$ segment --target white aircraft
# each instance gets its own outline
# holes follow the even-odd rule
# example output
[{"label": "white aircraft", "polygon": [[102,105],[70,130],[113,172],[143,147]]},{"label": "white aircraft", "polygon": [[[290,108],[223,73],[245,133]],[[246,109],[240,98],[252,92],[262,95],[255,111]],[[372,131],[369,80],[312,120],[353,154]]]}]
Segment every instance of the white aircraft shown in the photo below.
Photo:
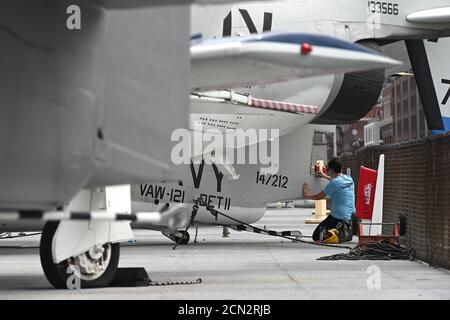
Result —
[{"label": "white aircraft", "polygon": [[[190,132],[218,130],[216,137],[221,135],[225,141],[239,129],[279,129],[279,160],[274,174],[263,174],[264,168],[273,165],[261,161],[251,164],[230,164],[211,153],[211,148],[205,148],[202,153],[193,153],[193,163],[185,164],[185,173],[178,183],[144,183],[130,187],[132,206],[141,210],[155,210],[163,205],[181,202],[192,206],[191,199],[201,199],[202,205],[195,216],[194,225],[211,224],[236,227],[241,222],[251,224],[262,218],[268,203],[302,198],[300,187],[305,181],[319,191],[325,182],[315,176],[311,168],[317,158],[316,154],[323,146],[314,145],[313,138],[331,129],[323,125],[351,123],[363,117],[378,100],[385,77],[385,69],[377,68],[364,71],[338,73],[272,84],[263,80],[253,85],[237,88],[226,79],[230,75],[244,73],[247,80],[264,79],[265,73],[272,74],[270,69],[255,70],[253,64],[248,62],[243,64],[236,63],[223,72],[219,63],[211,63],[209,70],[214,70],[215,78],[209,78],[211,86],[220,85],[224,90],[203,92],[192,83]],[[238,35],[247,39],[264,39],[275,42],[279,39],[291,41],[291,34],[278,35],[272,31],[288,30],[292,32],[317,32],[353,42],[368,48],[382,51],[384,45],[405,40],[429,129],[450,131],[449,68],[443,68],[450,45],[450,31],[450,4],[446,1],[393,1],[383,2],[350,0],[346,1],[325,0],[321,1],[274,1],[268,3],[248,3],[215,7],[195,6],[192,12],[193,34],[202,34],[204,38],[211,39]],[[189,235],[183,230],[162,230],[151,225],[135,224],[136,227],[159,230],[178,243],[188,243]],[[332,47],[335,40],[305,34],[300,42],[310,44],[313,54],[316,48]],[[247,156],[255,146],[266,150],[268,142],[252,139],[255,143],[243,142],[235,144],[233,156],[241,150]],[[232,220],[220,215],[214,215],[208,210],[210,206],[238,220]],[[332,143],[320,153],[322,158],[333,156]],[[212,142],[210,131],[204,145]],[[123,200],[130,196],[124,192]]]},{"label": "white aircraft", "polygon": [[[218,161],[215,156],[203,151],[192,155],[193,165],[186,164],[171,172],[172,167],[165,167],[160,180],[182,181],[133,185],[131,189],[131,210],[127,204],[122,212],[137,211],[158,211],[164,203],[169,203],[169,212],[175,214],[193,206],[193,200],[200,198],[217,209],[248,223],[256,222],[264,215],[265,203],[300,197],[299,186],[306,181],[319,189],[320,181],[310,173],[313,134],[318,125],[351,122],[365,115],[380,93],[384,72],[380,69],[396,62],[370,50],[351,44],[355,42],[378,49],[383,44],[407,38],[411,46],[422,44],[419,39],[435,38],[448,35],[448,24],[439,23],[419,24],[407,20],[409,14],[444,6],[443,0],[424,3],[400,1],[380,5],[350,0],[344,3],[337,1],[309,2],[277,1],[270,4],[247,4],[215,8],[203,7],[194,8],[192,33],[202,32],[204,38],[220,38],[224,36],[241,36],[241,41],[211,41],[194,40],[191,47],[192,67],[191,105],[191,129],[195,131],[195,124],[203,123],[202,132],[209,128],[221,130],[216,136],[227,135],[226,129],[280,129],[279,150],[281,155],[278,163],[262,162],[231,165]],[[71,264],[79,265],[88,262],[81,270],[84,287],[106,285],[111,280],[118,261],[118,246],[109,244],[128,237],[127,233],[116,239],[94,236],[91,231],[97,222],[91,222],[89,230],[74,237],[74,225],[85,222],[64,221],[56,228],[57,224],[47,223],[41,242],[41,260],[48,279],[55,287],[64,287],[66,276],[64,268]],[[123,117],[131,116],[144,131],[160,127],[160,133],[148,132],[147,137],[169,137],[172,129],[187,127],[167,120],[168,116],[176,118],[188,112],[172,99],[172,91],[168,92],[168,85],[158,85],[159,79],[150,81],[156,88],[161,89],[164,99],[151,99],[151,103],[170,104],[175,109],[165,108],[163,112],[153,112],[155,120],[140,122],[143,107],[136,110],[120,108],[121,102],[128,103],[146,95],[141,91],[122,95],[118,84],[106,84],[106,89],[114,97],[108,100]],[[92,177],[103,177],[83,186],[142,181],[158,181],[158,173],[152,174],[144,168],[149,163],[165,164],[162,159],[167,162],[172,144],[155,144],[163,149],[160,161],[143,163],[117,159],[136,175],[131,179],[129,174],[120,175],[121,170],[100,171]],[[118,135],[116,142],[125,141],[141,146],[146,135],[119,117],[110,123],[109,138],[129,129],[134,134],[123,141]],[[142,219],[135,224],[140,227],[161,230],[177,239],[187,235],[175,233],[183,223],[172,225],[168,220],[161,224],[162,216],[147,217],[147,222]],[[127,78],[130,90],[141,72],[131,60],[129,65],[118,67],[112,66],[117,79]],[[215,217],[204,207],[199,208],[195,223],[231,225],[236,223],[221,216]],[[248,151],[255,146],[272,145],[278,139],[266,139],[235,145],[233,149]],[[430,116],[437,106],[429,104],[426,112],[430,127],[440,119]],[[24,221],[10,221],[3,224],[4,229],[12,230]],[[279,32],[247,37],[245,34],[271,30]],[[162,61],[169,51],[155,53],[158,62]],[[94,218],[95,215],[81,215],[71,214],[72,218]],[[50,212],[45,218],[49,220],[62,219]],[[265,167],[277,168],[273,175],[263,171]],[[323,35],[299,33],[304,31],[328,34],[334,38]],[[71,198],[67,196],[52,204],[59,205]],[[103,131],[96,131],[98,139],[106,136]],[[111,215],[98,214],[98,218],[110,219]],[[128,153],[128,148],[115,148],[120,152]],[[160,72],[161,79],[174,79]],[[130,59],[139,50],[129,50]],[[254,23],[252,18],[259,17],[262,23]],[[136,73],[126,78],[129,68]],[[117,234],[112,230],[103,228],[105,233]],[[291,80],[279,85],[271,82]],[[202,164],[201,157],[212,164]],[[180,202],[184,203],[184,207],[172,205]],[[47,210],[55,207],[48,206],[40,210]],[[73,174],[77,180],[83,175]],[[94,150],[93,156],[97,154],[97,143]],[[69,152],[79,156],[85,153]],[[104,121],[111,119],[103,114]],[[175,57],[168,64],[177,62]],[[120,202],[113,209],[125,204]],[[85,211],[92,211],[92,204]],[[379,70],[357,71],[375,68]],[[124,52],[115,52],[118,57]],[[292,33],[279,33],[288,30]]]},{"label": "white aircraft", "polygon": [[[174,129],[188,127],[191,72],[190,42],[190,3],[226,3],[226,0],[203,0],[193,1],[171,0],[120,0],[23,1],[3,1],[0,5],[0,40],[2,44],[0,64],[0,122],[2,130],[0,137],[0,209],[5,217],[4,229],[17,222],[27,228],[35,223],[30,218],[36,219],[72,200],[70,210],[79,211],[85,208],[86,189],[97,186],[145,181],[178,181],[183,172],[169,161],[171,152],[170,137]],[[53,260],[59,262],[86,252],[99,243],[112,243],[133,237],[129,224],[117,222],[112,223],[104,219],[100,222],[60,222],[58,234],[50,243],[56,243]],[[169,216],[178,214],[184,210],[183,205],[161,214],[145,216],[147,220],[169,223]],[[46,214],[45,218],[57,220],[61,218],[58,211],[56,217]],[[60,248],[59,244],[73,244],[73,247]],[[101,278],[92,283],[105,283]],[[49,274],[57,272],[50,268]],[[197,62],[205,59],[197,57]]]}]

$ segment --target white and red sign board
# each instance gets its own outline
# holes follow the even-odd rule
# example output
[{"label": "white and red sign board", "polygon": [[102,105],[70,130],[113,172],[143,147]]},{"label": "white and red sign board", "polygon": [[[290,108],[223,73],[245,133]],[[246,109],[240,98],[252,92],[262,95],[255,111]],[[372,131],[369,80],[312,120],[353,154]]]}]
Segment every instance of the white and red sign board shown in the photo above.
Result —
[{"label": "white and red sign board", "polygon": [[384,181],[384,154],[381,154],[379,159],[378,170],[369,169],[361,166],[356,203],[356,211],[357,218],[361,220],[362,223],[371,223],[368,225],[364,225],[360,235],[371,236],[381,235],[382,231],[383,203]]},{"label": "white and red sign board", "polygon": [[377,171],[372,169],[361,166],[360,169],[358,188],[356,203],[356,214],[358,219],[366,219],[371,220],[372,218],[375,196],[376,185],[377,177]]}]

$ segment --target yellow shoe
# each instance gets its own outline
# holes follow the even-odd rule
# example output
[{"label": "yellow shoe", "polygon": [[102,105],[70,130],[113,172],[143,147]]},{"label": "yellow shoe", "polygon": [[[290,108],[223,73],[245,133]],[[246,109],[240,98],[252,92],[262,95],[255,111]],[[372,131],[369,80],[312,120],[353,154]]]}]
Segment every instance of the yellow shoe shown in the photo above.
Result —
[{"label": "yellow shoe", "polygon": [[336,229],[329,229],[331,230],[327,230],[327,238],[323,239],[321,243],[334,244],[340,243],[339,238],[339,231]]}]

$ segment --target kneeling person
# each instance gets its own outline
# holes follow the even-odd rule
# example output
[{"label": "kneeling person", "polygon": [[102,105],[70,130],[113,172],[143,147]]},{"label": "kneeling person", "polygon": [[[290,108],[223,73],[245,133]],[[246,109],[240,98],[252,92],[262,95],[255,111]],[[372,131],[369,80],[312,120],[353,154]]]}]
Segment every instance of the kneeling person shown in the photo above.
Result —
[{"label": "kneeling person", "polygon": [[334,158],[329,161],[327,168],[329,176],[322,171],[318,172],[320,176],[330,181],[323,191],[316,194],[311,193],[307,184],[303,184],[303,194],[305,199],[320,200],[327,196],[331,197],[332,205],[331,214],[317,226],[313,234],[313,240],[317,241],[321,241],[325,239],[329,230],[335,229],[339,232],[338,242],[350,241],[352,238],[352,215],[355,211],[355,205],[354,184],[353,179],[349,176],[342,174],[342,165],[338,159]]}]

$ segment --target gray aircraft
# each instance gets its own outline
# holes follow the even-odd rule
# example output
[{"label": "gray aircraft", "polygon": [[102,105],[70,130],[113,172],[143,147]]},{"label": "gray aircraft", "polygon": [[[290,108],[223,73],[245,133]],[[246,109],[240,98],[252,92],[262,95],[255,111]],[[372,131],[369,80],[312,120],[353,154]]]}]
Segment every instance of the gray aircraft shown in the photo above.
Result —
[{"label": "gray aircraft", "polygon": [[[439,39],[449,35],[448,1],[405,1],[328,1],[274,1],[269,4],[253,3],[215,7],[195,7],[192,14],[192,34],[201,33],[204,40],[189,42],[189,6],[151,6],[145,1],[123,3],[118,1],[79,2],[82,15],[81,29],[67,29],[74,11],[68,11],[69,3],[64,1],[41,4],[20,1],[1,9],[2,42],[7,50],[2,53],[2,115],[3,125],[1,170],[2,176],[0,205],[5,209],[19,211],[19,218],[54,209],[71,200],[80,189],[94,186],[149,181],[131,188],[132,203],[145,211],[160,210],[161,203],[169,203],[169,212],[175,214],[193,206],[192,200],[206,195],[206,201],[244,221],[255,222],[263,216],[266,202],[299,197],[298,186],[307,181],[316,186],[321,185],[309,171],[314,128],[320,124],[348,123],[363,117],[379,96],[384,75],[383,68],[396,62],[372,51],[382,49],[383,45],[406,39],[430,128],[443,129],[443,123],[435,89],[429,87],[433,80],[422,39]],[[100,221],[111,217],[98,213],[99,222],[69,221],[48,224],[41,241],[41,259],[46,276],[55,287],[65,287],[67,265],[81,266],[83,286],[106,286],[113,277],[119,257],[118,241],[132,237],[125,223]],[[226,134],[227,129],[280,129],[280,159],[276,174],[261,174],[262,163],[227,166],[213,159],[207,164],[174,166],[170,164],[172,145],[168,139],[177,128],[194,128],[199,121]],[[66,209],[73,212],[92,201],[92,194],[81,191]],[[162,217],[148,217],[146,228],[175,232],[180,225],[160,225]],[[197,218],[197,223],[232,224],[228,219],[216,220],[203,207]],[[240,37],[241,41],[219,41],[228,36]],[[264,37],[247,35],[263,32],[276,31]],[[259,66],[266,70],[275,65],[274,72],[261,73]],[[305,60],[292,60],[294,52]],[[202,151],[191,158],[206,156]],[[331,50],[347,50],[334,55]],[[153,192],[157,187],[169,192]],[[134,211],[127,205],[123,212]],[[15,221],[6,224],[12,230]],[[271,83],[290,79],[282,84]],[[246,144],[237,148],[252,148]],[[237,61],[231,68],[229,61]]]},{"label": "gray aircraft", "polygon": [[[191,96],[191,113],[190,128],[193,136],[199,131],[228,140],[238,129],[279,129],[279,156],[276,172],[262,173],[269,163],[258,160],[254,163],[233,163],[210,154],[209,139],[205,139],[205,148],[192,155],[193,163],[184,164],[184,183],[143,183],[131,187],[131,199],[134,206],[142,210],[154,210],[166,203],[189,203],[193,199],[201,199],[205,205],[200,208],[195,218],[195,224],[231,226],[258,221],[264,214],[267,203],[302,198],[299,186],[306,182],[316,190],[323,188],[323,181],[317,178],[311,169],[318,153],[326,161],[334,152],[332,142],[323,143],[324,133],[333,131],[326,125],[352,123],[366,115],[379,98],[386,72],[385,68],[374,68],[369,70],[331,74],[273,84],[264,82],[243,87],[223,86],[224,90],[202,92],[194,87]],[[381,52],[385,46],[399,42],[405,43],[423,106],[429,129],[439,132],[450,131],[450,78],[447,57],[450,46],[450,1],[389,1],[385,2],[350,0],[324,0],[320,1],[273,1],[269,3],[242,3],[215,7],[195,5],[192,14],[192,33],[202,35],[206,40],[232,36],[246,37],[250,35],[271,38],[273,31],[312,32],[347,40]],[[148,229],[160,230],[175,241],[189,242],[189,235],[182,230],[162,230],[156,226],[147,225]],[[233,145],[233,155],[243,149],[242,154],[248,155],[256,147],[265,149],[268,143],[255,140],[253,144]],[[247,75],[253,75],[255,70],[237,63],[228,71],[232,74],[244,69]],[[224,216],[211,214],[208,205],[240,221],[230,220]],[[319,44],[318,39],[304,38],[303,42],[311,44],[312,53]],[[388,67],[387,74],[401,71],[404,66]]]}]

